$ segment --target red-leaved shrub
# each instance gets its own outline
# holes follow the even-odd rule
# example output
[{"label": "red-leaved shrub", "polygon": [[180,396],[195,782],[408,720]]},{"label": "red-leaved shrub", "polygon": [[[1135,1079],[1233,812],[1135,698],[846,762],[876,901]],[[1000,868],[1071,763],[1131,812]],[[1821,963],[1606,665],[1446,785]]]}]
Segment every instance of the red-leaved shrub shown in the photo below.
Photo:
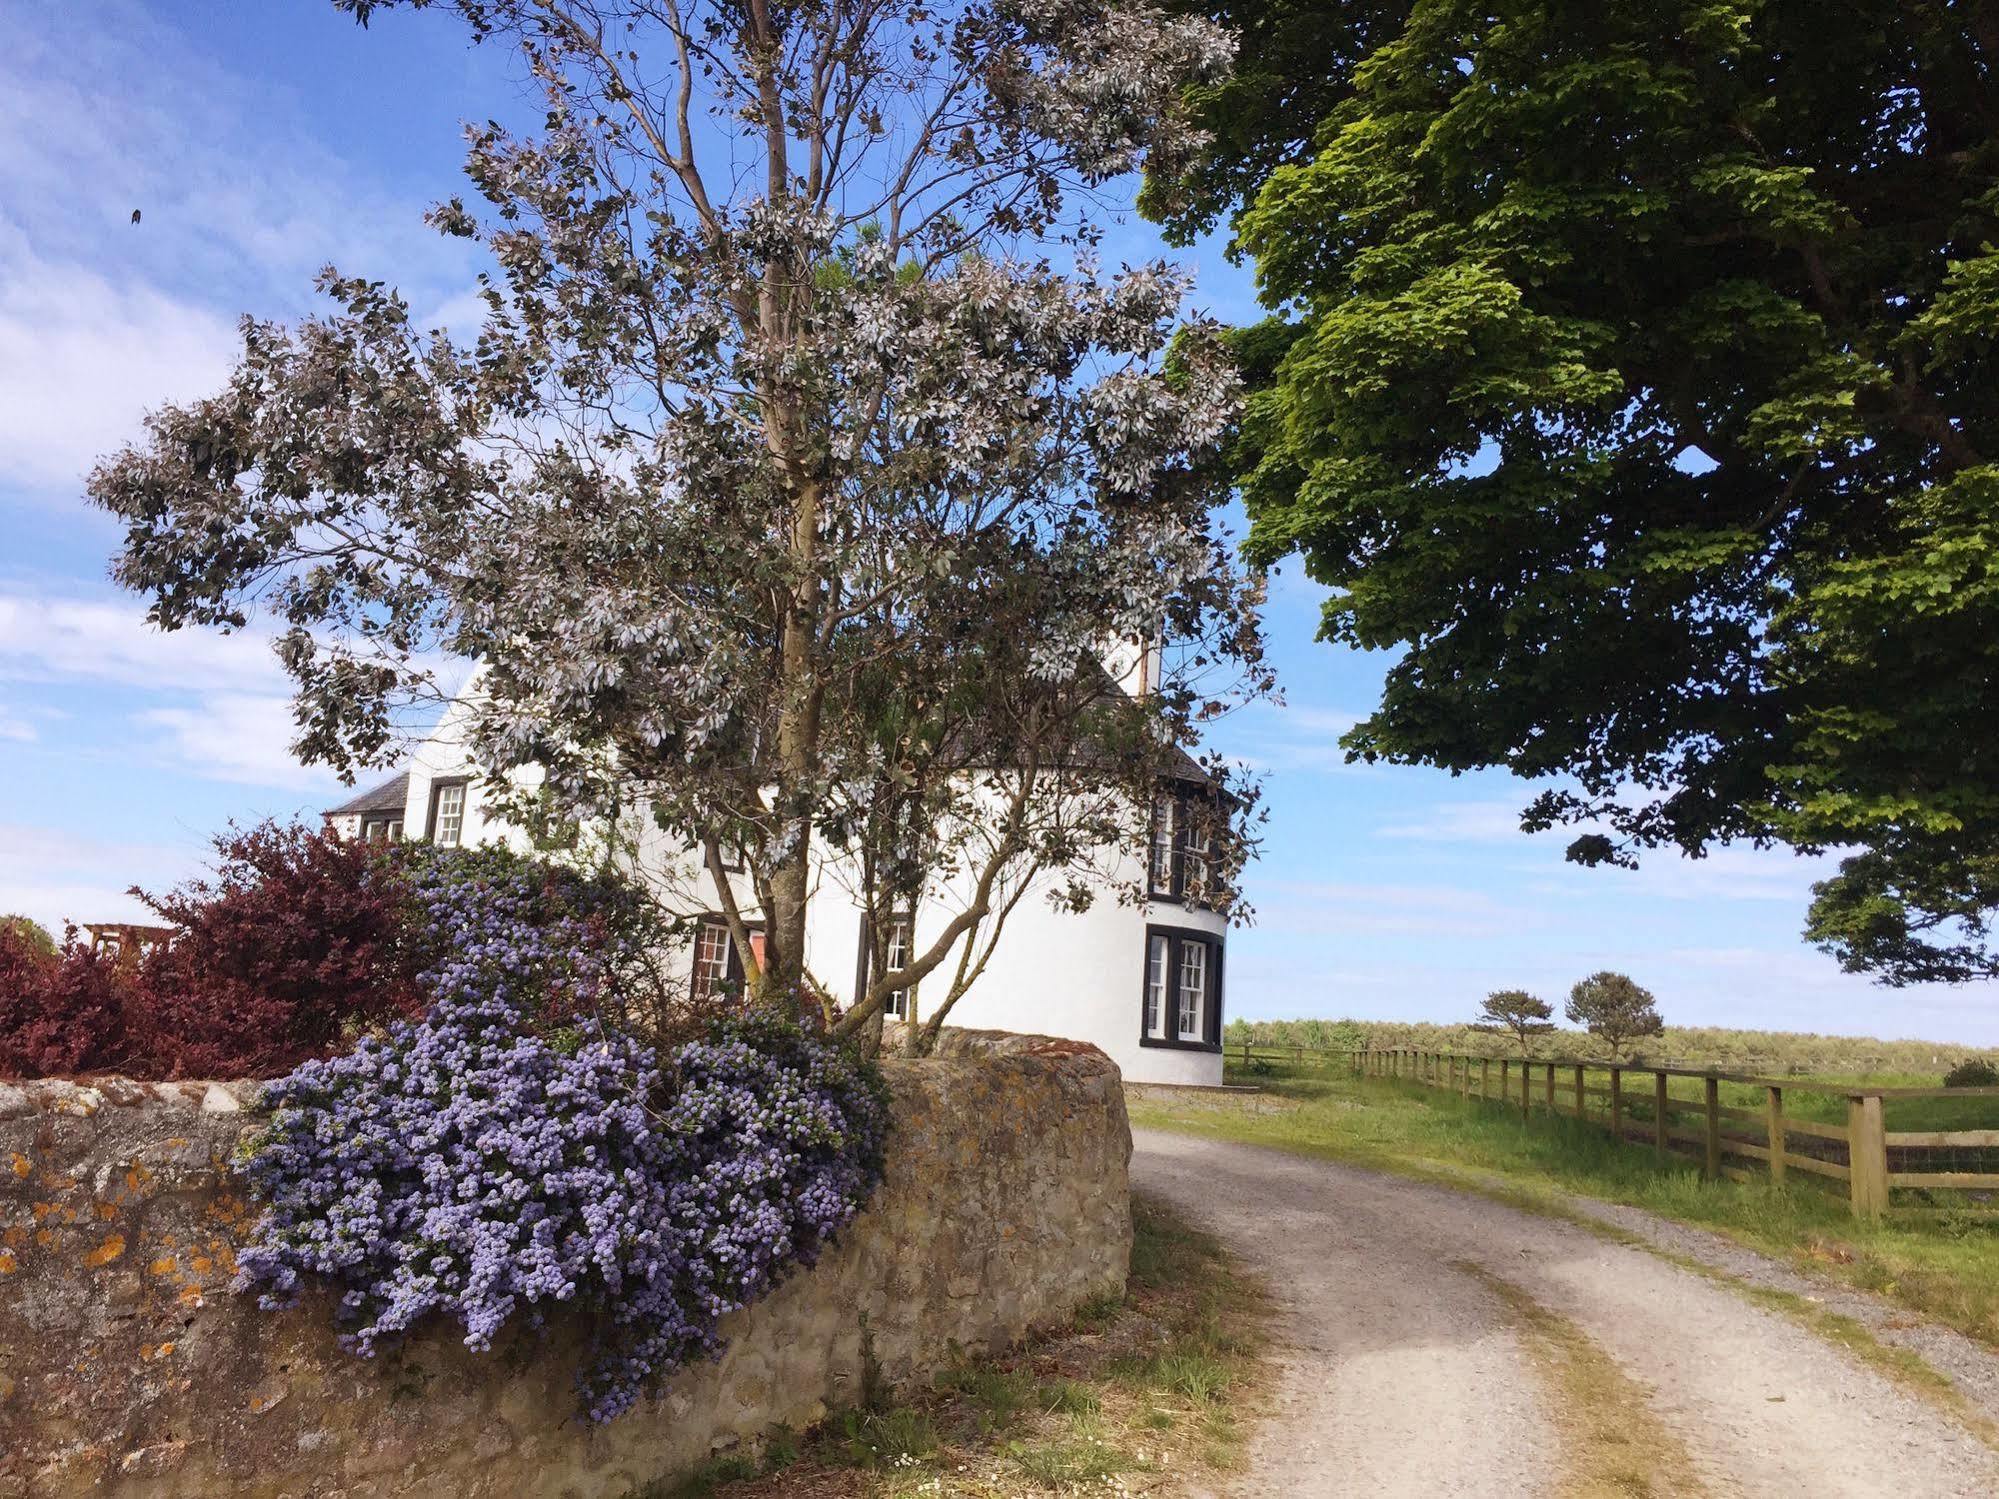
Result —
[{"label": "red-leaved shrub", "polygon": [[271,1076],[334,1048],[354,1030],[420,1008],[401,939],[406,898],[383,845],[343,840],[328,830],[266,823],[217,838],[218,861],[212,879],[192,881],[166,896],[139,895],[165,920],[181,930],[171,943],[148,952],[139,971],[153,1033],[148,1051],[176,1077]]},{"label": "red-leaved shrub", "polygon": [[141,955],[111,956],[71,939],[53,956],[40,952],[28,933],[0,925],[0,1077],[74,1076],[113,1071],[148,1079],[272,1076],[337,1048],[361,1028],[420,1008],[404,931],[407,892],[383,846],[343,841],[329,832],[267,823],[218,837],[215,873],[157,898],[134,891],[179,932]]},{"label": "red-leaved shrub", "polygon": [[67,1076],[129,1068],[134,1055],[133,1021],[143,1006],[135,1003],[139,980],[133,964],[96,951],[76,940],[73,931],[55,954],[44,953],[30,935],[11,926],[0,926],[0,1076]]}]

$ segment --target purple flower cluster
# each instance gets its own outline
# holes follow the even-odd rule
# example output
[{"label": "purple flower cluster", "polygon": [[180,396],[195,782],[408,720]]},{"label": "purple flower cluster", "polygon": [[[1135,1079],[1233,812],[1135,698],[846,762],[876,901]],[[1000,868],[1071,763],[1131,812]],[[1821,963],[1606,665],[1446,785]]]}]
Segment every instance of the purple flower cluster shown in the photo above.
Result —
[{"label": "purple flower cluster", "polygon": [[310,1285],[332,1290],[343,1343],[364,1355],[435,1315],[456,1320],[468,1346],[484,1350],[511,1320],[539,1330],[556,1304],[578,1307],[591,1346],[578,1380],[590,1416],[606,1421],[692,1357],[719,1353],[718,1319],[758,1298],[850,1221],[879,1183],[888,1110],[878,1076],[843,1052],[776,1021],[733,1021],[661,1062],[655,1051],[588,1014],[591,991],[618,957],[589,917],[555,911],[539,872],[437,859],[414,872],[414,890],[437,943],[423,981],[432,1001],[426,1017],[361,1041],[350,1054],[308,1063],[265,1089],[275,1117],[245,1156],[244,1172],[267,1207],[254,1244],[240,1256],[239,1289],[258,1289],[264,1307],[288,1306]]}]

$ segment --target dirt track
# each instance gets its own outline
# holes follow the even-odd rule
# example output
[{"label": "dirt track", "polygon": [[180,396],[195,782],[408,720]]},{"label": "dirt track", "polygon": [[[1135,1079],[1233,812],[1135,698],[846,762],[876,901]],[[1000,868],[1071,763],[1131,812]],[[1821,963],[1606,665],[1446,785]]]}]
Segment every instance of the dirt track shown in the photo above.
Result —
[{"label": "dirt track", "polygon": [[1752,1496],[1999,1495],[1999,1458],[1951,1417],[1785,1317],[1655,1255],[1484,1198],[1259,1148],[1138,1130],[1132,1179],[1217,1235],[1269,1281],[1283,1314],[1276,1396],[1240,1476],[1221,1491],[1232,1499],[1309,1499],[1323,1495],[1522,1495],[1606,1491],[1584,1403],[1567,1394],[1521,1308],[1561,1323],[1656,1420],[1657,1446],[1645,1445],[1653,1492]]}]

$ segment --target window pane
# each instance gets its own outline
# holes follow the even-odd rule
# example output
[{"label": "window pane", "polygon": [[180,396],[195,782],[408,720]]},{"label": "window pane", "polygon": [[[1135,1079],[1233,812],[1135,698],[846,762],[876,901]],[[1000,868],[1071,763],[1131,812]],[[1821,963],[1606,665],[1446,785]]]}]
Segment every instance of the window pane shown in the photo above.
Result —
[{"label": "window pane", "polygon": [[1149,881],[1152,892],[1166,893],[1172,890],[1172,867],[1178,820],[1177,800],[1169,795],[1155,798],[1149,864]]},{"label": "window pane", "polygon": [[465,787],[461,784],[442,787],[438,789],[435,841],[439,846],[456,847],[460,843],[465,803]]},{"label": "window pane", "polygon": [[1149,942],[1144,1014],[1144,1030],[1147,1035],[1162,1037],[1166,1035],[1166,1011],[1170,945],[1169,939],[1162,935],[1153,935]]},{"label": "window pane", "polygon": [[1178,1036],[1184,1040],[1202,1040],[1208,985],[1208,949],[1205,942],[1184,939],[1181,944],[1178,1002]]},{"label": "window pane", "polygon": [[1210,893],[1211,877],[1211,833],[1205,816],[1198,813],[1189,817],[1184,843],[1184,885],[1186,898],[1191,901],[1205,900]]},{"label": "window pane", "polygon": [[[912,945],[911,917],[894,917],[890,927],[886,953],[886,960],[889,972],[904,967],[911,961]],[[908,1019],[908,989],[891,991],[883,1009],[889,1018]]]},{"label": "window pane", "polygon": [[695,1000],[706,999],[722,991],[728,982],[730,970],[730,937],[726,924],[721,922],[705,922],[697,929],[693,964],[692,993]]}]

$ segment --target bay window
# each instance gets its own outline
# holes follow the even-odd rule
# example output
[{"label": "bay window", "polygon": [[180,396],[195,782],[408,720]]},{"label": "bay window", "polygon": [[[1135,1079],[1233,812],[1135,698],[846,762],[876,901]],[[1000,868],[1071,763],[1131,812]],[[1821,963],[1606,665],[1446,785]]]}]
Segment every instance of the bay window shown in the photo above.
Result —
[{"label": "bay window", "polygon": [[1141,1040],[1142,1045],[1218,1050],[1221,1036],[1221,942],[1218,936],[1187,929],[1148,927],[1142,1003]]},{"label": "bay window", "polygon": [[1147,856],[1147,890],[1151,899],[1206,907],[1218,904],[1220,894],[1215,832],[1222,814],[1212,793],[1193,787],[1160,793],[1154,800]]}]

